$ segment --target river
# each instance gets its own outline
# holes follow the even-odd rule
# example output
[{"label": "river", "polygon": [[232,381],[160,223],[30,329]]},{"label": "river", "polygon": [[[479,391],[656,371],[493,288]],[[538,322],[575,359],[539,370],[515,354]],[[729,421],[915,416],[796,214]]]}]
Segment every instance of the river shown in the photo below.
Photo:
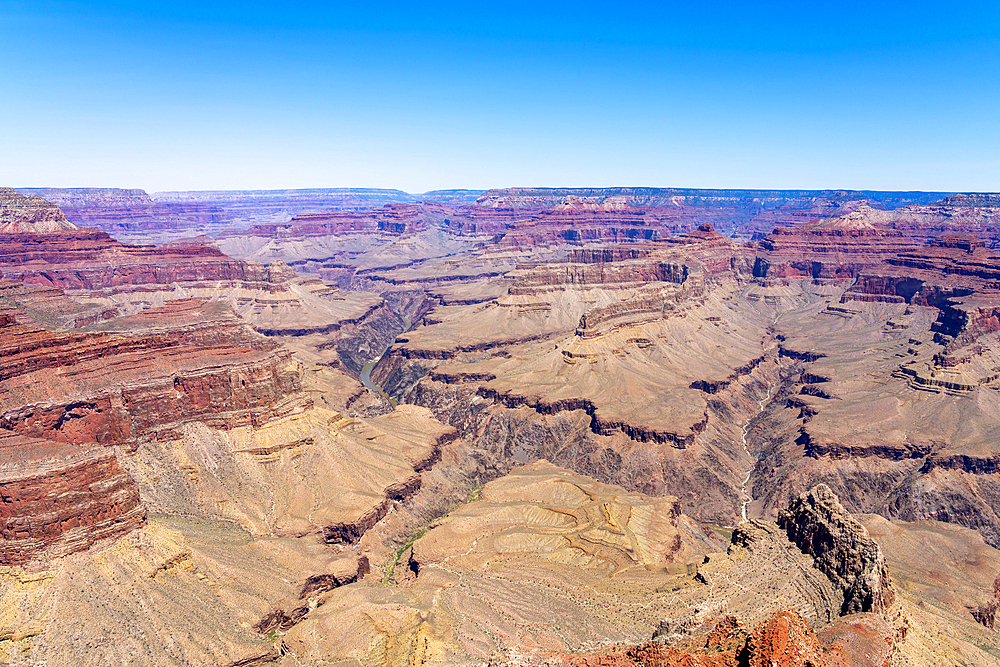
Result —
[{"label": "river", "polygon": [[[382,359],[385,354],[394,343],[396,338],[394,337],[376,357],[364,364],[361,370],[360,378],[365,387],[371,391],[380,395],[394,403],[385,392],[371,381],[371,374],[374,369]],[[401,317],[406,328],[397,335],[398,336],[409,331],[412,325],[412,321],[405,317]]]}]

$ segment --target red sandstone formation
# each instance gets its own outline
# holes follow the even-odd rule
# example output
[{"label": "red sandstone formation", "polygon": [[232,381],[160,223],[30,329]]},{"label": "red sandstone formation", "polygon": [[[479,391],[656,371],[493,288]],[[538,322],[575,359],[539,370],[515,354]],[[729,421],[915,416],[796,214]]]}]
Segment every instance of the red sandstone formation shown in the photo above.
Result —
[{"label": "red sandstone formation", "polygon": [[268,282],[268,267],[229,258],[216,249],[204,246],[161,248],[120,244],[104,232],[80,229],[53,233],[14,233],[0,234],[0,269],[6,279],[67,290],[91,290],[133,287],[146,284],[165,285],[177,282],[221,281],[261,283]]},{"label": "red sandstone formation", "polygon": [[234,216],[211,204],[197,203],[162,203],[153,201],[145,191],[137,189],[95,188],[61,189],[55,188],[21,189],[23,193],[39,196],[60,207],[70,221],[81,227],[96,229],[113,234],[120,238],[138,235],[155,239],[159,234],[188,230],[202,230],[221,227],[225,223],[233,224]]},{"label": "red sandstone formation", "polygon": [[767,279],[808,277],[815,279],[842,280],[855,278],[862,270],[896,254],[917,249],[918,245],[898,231],[877,227],[865,221],[866,214],[872,210],[866,206],[841,218],[821,220],[792,227],[778,227],[766,238],[760,241],[760,248],[753,271],[754,276]]},{"label": "red sandstone formation", "polygon": [[75,225],[68,221],[63,213],[58,207],[39,197],[26,197],[9,188],[0,188],[0,234],[35,233],[47,233],[71,231],[78,229]]},{"label": "red sandstone formation", "polygon": [[9,308],[0,311],[0,489],[4,544],[0,552],[0,563],[8,564],[85,549],[99,539],[120,535],[142,524],[145,517],[134,481],[119,467],[114,451],[100,446],[121,445],[134,449],[142,439],[176,437],[182,422],[196,420],[218,428],[263,424],[274,417],[302,409],[310,403],[300,391],[300,377],[288,351],[250,329],[224,305],[184,299],[106,325],[120,333],[94,332],[60,333],[18,323],[23,311]]},{"label": "red sandstone formation", "polygon": [[989,294],[1000,289],[1000,259],[975,236],[967,234],[947,234],[938,238],[928,246],[886,258],[884,263],[863,271],[844,299],[879,300],[939,306],[950,296],[967,296],[976,292]]},{"label": "red sandstone formation", "polygon": [[[0,228],[0,271],[7,280],[66,290],[141,290],[143,285],[163,286],[178,283],[195,284],[222,281],[266,289],[277,289],[270,283],[288,279],[288,275],[274,276],[272,267],[231,259],[215,248],[204,246],[157,247],[121,244],[102,231],[79,228],[65,221],[59,209],[37,198],[29,199],[9,189],[0,202],[0,215],[18,218]],[[40,223],[28,225],[22,221],[27,217],[42,216]]]},{"label": "red sandstone formation", "polygon": [[[252,342],[235,327],[220,332],[212,343],[213,336],[198,327],[150,334],[137,327],[137,335],[126,336],[103,333],[57,333],[15,324],[0,329],[0,426],[27,435],[77,444],[134,445],[140,437],[169,434],[178,422],[195,419],[223,428],[260,423],[302,407],[302,399],[287,400],[300,390],[299,378],[288,351],[261,340]],[[169,316],[178,306],[170,305],[159,311],[146,312],[142,319],[149,320],[162,313]]]},{"label": "red sandstone formation", "polygon": [[709,634],[694,637],[676,646],[651,643],[629,648],[618,648],[571,658],[565,661],[574,667],[888,667],[895,641],[892,629],[880,618],[869,615],[858,615],[828,631],[821,633],[822,643],[815,632],[794,609],[777,612],[749,633],[736,618],[729,616],[718,622]]},{"label": "red sandstone formation", "polygon": [[120,466],[113,450],[97,447],[80,447],[21,435],[0,428],[0,566],[21,564],[36,558],[57,556],[85,549],[101,539],[119,536],[145,524],[146,517],[135,482]]}]

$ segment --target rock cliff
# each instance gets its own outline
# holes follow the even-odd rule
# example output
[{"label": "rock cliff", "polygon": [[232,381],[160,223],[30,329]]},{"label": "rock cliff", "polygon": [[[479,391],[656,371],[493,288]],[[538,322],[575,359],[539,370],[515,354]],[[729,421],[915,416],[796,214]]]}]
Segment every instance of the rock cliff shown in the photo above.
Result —
[{"label": "rock cliff", "polygon": [[145,510],[141,504],[137,485],[119,464],[113,450],[97,447],[79,447],[37,438],[26,437],[0,428],[0,565],[18,565],[37,559],[59,556],[86,549],[99,540],[118,537],[144,525],[146,520]]},{"label": "rock cliff", "polygon": [[9,188],[0,188],[0,234],[47,234],[77,230],[77,226],[69,221],[59,207],[37,196],[27,197]]},{"label": "rock cliff", "polygon": [[918,249],[919,245],[898,231],[876,226],[866,220],[866,214],[873,210],[863,205],[860,209],[839,218],[825,219],[790,227],[779,227],[761,241],[753,271],[755,276],[764,279],[811,278],[815,280],[850,280],[856,278],[861,271],[899,253]]},{"label": "rock cliff", "polygon": [[820,484],[795,499],[788,508],[778,514],[778,525],[788,533],[789,538],[805,552],[813,556],[817,568],[824,572],[844,593],[843,613],[869,612],[884,613],[892,604],[894,595],[884,557],[877,543],[869,537],[867,530],[848,513],[826,485]]}]

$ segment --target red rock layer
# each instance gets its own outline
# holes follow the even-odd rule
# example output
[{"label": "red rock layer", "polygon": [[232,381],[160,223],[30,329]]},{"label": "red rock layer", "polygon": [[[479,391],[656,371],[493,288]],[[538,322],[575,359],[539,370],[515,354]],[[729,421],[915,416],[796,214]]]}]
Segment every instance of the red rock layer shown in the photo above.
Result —
[{"label": "red rock layer", "polygon": [[0,426],[27,435],[76,444],[134,444],[140,437],[169,435],[173,424],[194,418],[221,428],[261,423],[309,403],[301,394],[299,376],[288,351],[249,329],[224,304],[208,304],[195,300],[179,300],[116,323],[132,335],[116,335],[103,332],[59,333],[10,322],[11,311],[5,312],[7,323],[0,331]]},{"label": "red rock layer", "polygon": [[93,188],[65,189],[41,188],[21,191],[37,195],[58,206],[64,213],[68,220],[82,227],[91,228],[113,233],[142,230],[148,232],[173,229],[200,228],[233,220],[235,216],[213,205],[197,202],[178,202],[164,203],[154,202],[143,189]]},{"label": "red rock layer", "polygon": [[118,308],[98,305],[87,305],[67,297],[61,289],[27,285],[23,283],[0,279],[0,302],[9,304],[17,309],[20,323],[35,326],[68,329],[85,327],[112,319],[120,315]]},{"label": "red rock layer", "polygon": [[613,286],[631,283],[665,282],[683,284],[694,273],[714,275],[728,271],[740,275],[748,275],[751,262],[751,250],[717,233],[711,225],[705,224],[694,231],[658,242],[617,244],[613,246],[575,249],[561,262],[524,265],[515,276],[515,283],[510,289],[510,294],[531,294],[536,288],[557,286],[578,287],[593,285]]},{"label": "red rock layer", "polygon": [[863,221],[863,213],[857,212],[838,219],[817,221],[793,227],[778,227],[759,243],[759,250],[752,274],[760,278],[806,278],[835,280],[855,278],[864,268],[878,264],[884,259],[919,248],[918,244],[904,237],[901,232],[874,226]]},{"label": "red rock layer", "polygon": [[863,271],[853,286],[843,295],[842,300],[903,302],[940,308],[941,312],[933,327],[938,341],[947,343],[943,357],[937,360],[944,366],[956,364],[946,356],[956,349],[974,343],[977,338],[1000,330],[1000,259],[974,235],[943,235],[926,248],[885,259],[883,263]]},{"label": "red rock layer", "polygon": [[38,557],[59,555],[87,548],[98,539],[120,535],[142,524],[145,518],[134,481],[119,467],[113,451],[100,446],[118,445],[135,446],[144,439],[179,437],[179,426],[194,419],[216,428],[256,425],[309,406],[289,351],[253,331],[222,304],[188,299],[175,301],[107,325],[120,327],[127,335],[104,332],[54,332],[18,323],[21,313],[13,309],[0,310],[0,531],[0,563],[18,563]]},{"label": "red rock layer", "polygon": [[866,300],[864,296],[885,297],[889,300],[926,305],[938,305],[951,296],[964,296],[977,292],[986,294],[1000,289],[1000,259],[976,237],[968,234],[943,235],[927,247],[886,258],[883,263],[863,271],[856,283],[845,297]]},{"label": "red rock layer", "polygon": [[14,565],[24,563],[41,556],[57,556],[88,548],[97,540],[119,536],[145,524],[146,514],[140,503],[138,487],[129,475],[121,468],[113,451],[97,447],[82,448],[24,436],[0,429],[0,565]]},{"label": "red rock layer", "polygon": [[104,232],[83,229],[72,231],[42,234],[30,233],[0,234],[0,272],[9,280],[69,290],[91,290],[126,286],[165,285],[177,282],[221,281],[238,281],[266,284],[269,279],[268,266],[231,259],[216,249],[204,246],[184,247],[163,247],[128,245],[117,242]]},{"label": "red rock layer", "polygon": [[617,648],[583,656],[568,656],[566,662],[573,667],[847,667],[888,667],[895,643],[894,633],[882,618],[869,614],[861,614],[843,619],[831,630],[823,635],[824,641],[822,645],[816,634],[795,609],[777,612],[749,633],[731,616],[724,618],[708,635],[692,638],[675,646],[651,643],[629,648]]}]

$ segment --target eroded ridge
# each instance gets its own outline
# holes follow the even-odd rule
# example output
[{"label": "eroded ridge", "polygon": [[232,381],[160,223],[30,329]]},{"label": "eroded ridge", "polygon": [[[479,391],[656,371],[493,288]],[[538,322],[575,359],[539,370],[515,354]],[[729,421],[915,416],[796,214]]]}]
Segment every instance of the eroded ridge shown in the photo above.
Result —
[{"label": "eroded ridge", "polygon": [[884,613],[892,604],[894,595],[884,557],[877,543],[869,537],[867,530],[845,510],[831,490],[824,484],[819,484],[793,500],[788,508],[779,513],[778,524],[801,549],[814,557],[816,564],[844,593],[842,613],[871,612]]}]

